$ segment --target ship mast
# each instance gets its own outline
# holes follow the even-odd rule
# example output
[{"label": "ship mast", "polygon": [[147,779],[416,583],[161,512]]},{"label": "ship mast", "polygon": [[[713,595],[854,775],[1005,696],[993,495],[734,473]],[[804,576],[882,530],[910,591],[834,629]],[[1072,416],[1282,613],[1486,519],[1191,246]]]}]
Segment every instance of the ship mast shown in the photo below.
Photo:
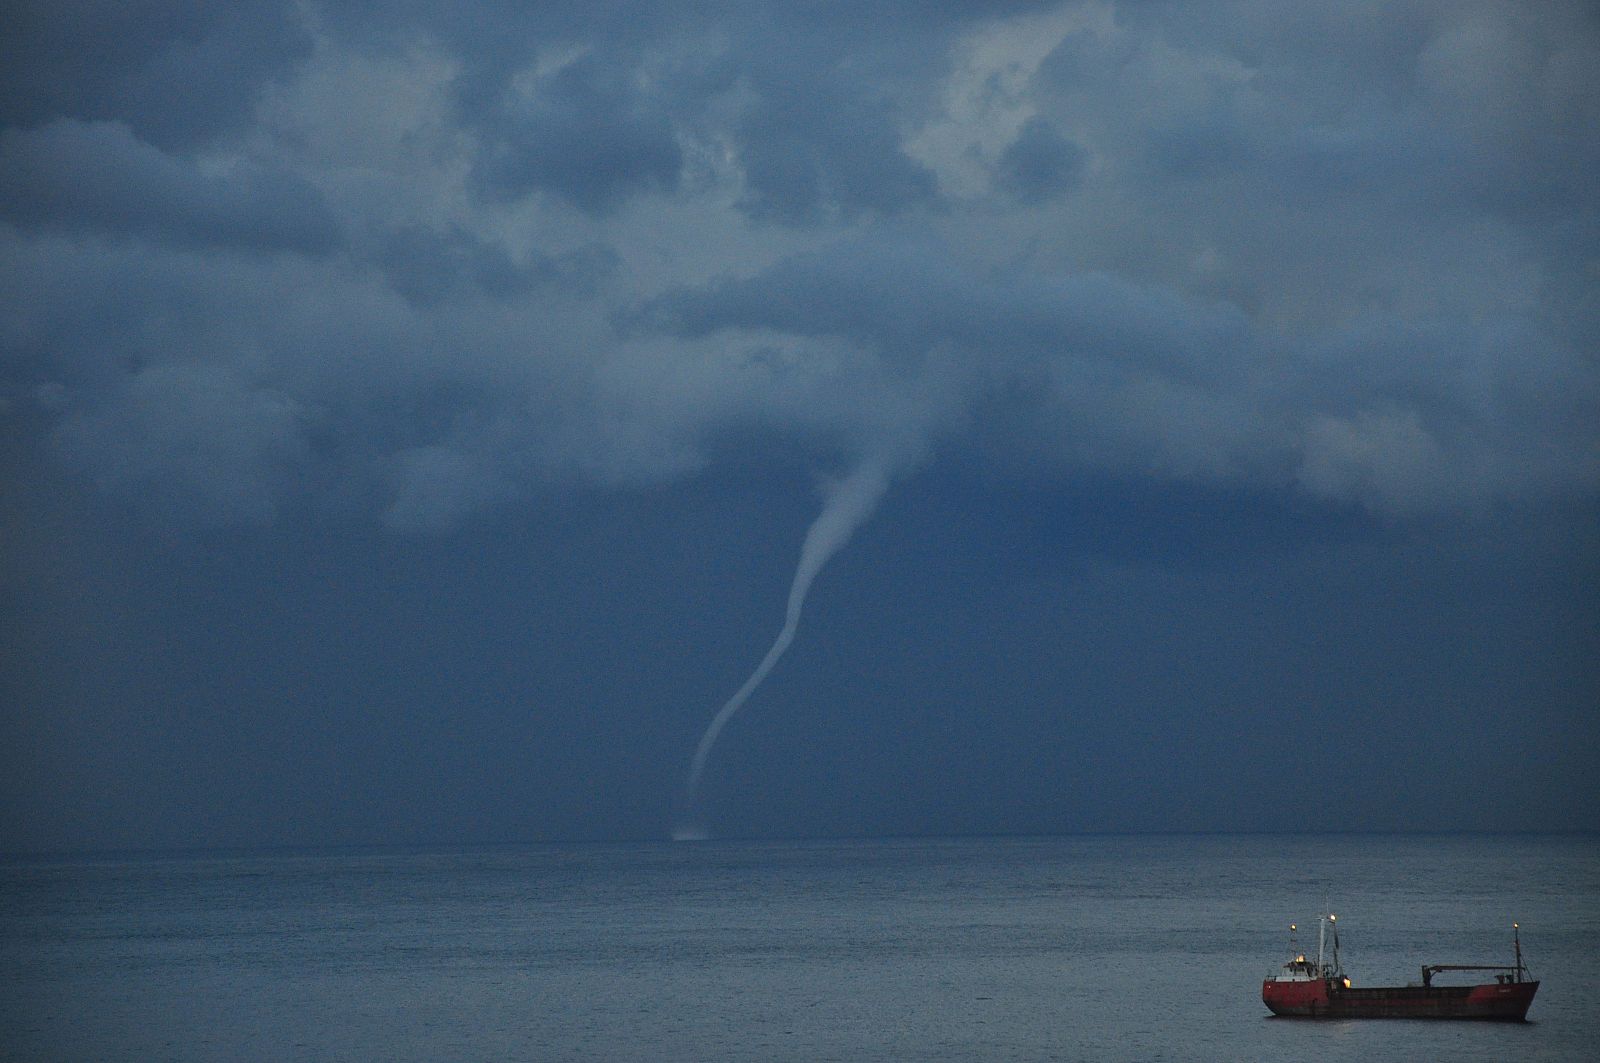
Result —
[{"label": "ship mast", "polygon": [[[1337,915],[1325,912],[1319,919],[1319,936],[1317,970],[1324,977],[1338,977],[1342,975],[1342,968],[1339,955],[1339,943],[1337,927]],[[1332,965],[1325,965],[1324,958],[1329,927],[1332,926]]]}]

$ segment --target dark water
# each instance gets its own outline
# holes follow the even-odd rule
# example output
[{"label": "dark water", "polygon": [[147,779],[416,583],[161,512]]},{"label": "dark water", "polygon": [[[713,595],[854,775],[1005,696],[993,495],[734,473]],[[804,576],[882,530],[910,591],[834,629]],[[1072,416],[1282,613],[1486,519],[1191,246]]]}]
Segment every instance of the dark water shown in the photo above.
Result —
[{"label": "dark water", "polygon": [[[0,1057],[21,1060],[1212,1060],[1339,1059],[1568,1060],[1600,1057],[1600,839],[1565,837],[1178,836],[565,846],[414,852],[277,853],[8,863],[0,870]],[[1326,895],[1341,918],[1345,966],[1358,985],[1407,981],[1422,962],[1507,962],[1511,920],[1521,921],[1526,958],[1543,984],[1526,1025],[1270,1019],[1259,1001],[1260,978],[1284,958],[1288,921],[1311,922]]]}]

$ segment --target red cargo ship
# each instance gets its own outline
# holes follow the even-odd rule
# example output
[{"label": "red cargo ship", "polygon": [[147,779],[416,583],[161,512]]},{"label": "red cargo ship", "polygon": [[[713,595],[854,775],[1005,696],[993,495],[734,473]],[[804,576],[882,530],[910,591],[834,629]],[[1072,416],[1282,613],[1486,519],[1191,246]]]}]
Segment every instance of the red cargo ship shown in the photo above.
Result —
[{"label": "red cargo ship", "polygon": [[[1513,965],[1447,964],[1422,966],[1422,982],[1401,987],[1354,987],[1341,968],[1336,917],[1330,914],[1321,917],[1317,958],[1314,963],[1294,948],[1295,926],[1291,925],[1291,959],[1279,973],[1264,980],[1262,991],[1263,1002],[1275,1015],[1326,1018],[1433,1018],[1523,1021],[1540,983],[1531,978],[1521,956],[1519,926],[1513,923],[1515,960]],[[1433,985],[1434,975],[1448,971],[1498,971],[1492,983],[1469,985]],[[1322,962],[1330,927],[1332,932],[1332,963]]]}]

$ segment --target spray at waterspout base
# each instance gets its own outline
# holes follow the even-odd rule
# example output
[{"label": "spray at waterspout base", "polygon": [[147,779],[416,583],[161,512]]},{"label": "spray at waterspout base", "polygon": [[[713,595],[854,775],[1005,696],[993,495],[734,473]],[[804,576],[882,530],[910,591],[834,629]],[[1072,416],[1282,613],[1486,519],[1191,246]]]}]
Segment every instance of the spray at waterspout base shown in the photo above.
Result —
[{"label": "spray at waterspout base", "polygon": [[697,822],[684,821],[677,824],[673,829],[672,838],[674,842],[696,842],[709,840],[709,833],[703,825]]}]

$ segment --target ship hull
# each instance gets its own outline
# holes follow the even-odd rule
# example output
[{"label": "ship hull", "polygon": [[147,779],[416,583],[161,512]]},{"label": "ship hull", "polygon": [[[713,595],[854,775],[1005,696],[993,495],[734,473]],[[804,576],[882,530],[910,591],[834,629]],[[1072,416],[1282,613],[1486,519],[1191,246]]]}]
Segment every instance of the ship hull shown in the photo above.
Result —
[{"label": "ship hull", "polygon": [[1263,985],[1263,1001],[1275,1015],[1320,1018],[1425,1018],[1524,1021],[1540,982],[1530,981],[1467,986],[1427,986],[1348,988],[1330,980],[1268,980]]}]

